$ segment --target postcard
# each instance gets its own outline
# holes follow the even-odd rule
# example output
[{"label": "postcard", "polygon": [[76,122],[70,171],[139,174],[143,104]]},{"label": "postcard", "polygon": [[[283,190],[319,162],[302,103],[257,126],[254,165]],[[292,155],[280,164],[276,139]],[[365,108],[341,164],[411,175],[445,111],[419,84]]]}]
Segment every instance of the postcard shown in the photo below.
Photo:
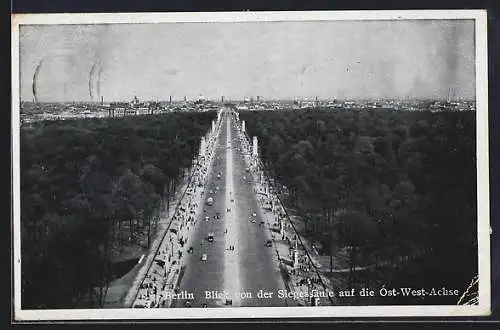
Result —
[{"label": "postcard", "polygon": [[12,89],[14,317],[17,321],[231,319],[355,318],[488,316],[491,309],[486,10],[422,10],[418,11],[343,11],[79,14],[33,14],[12,16]]}]

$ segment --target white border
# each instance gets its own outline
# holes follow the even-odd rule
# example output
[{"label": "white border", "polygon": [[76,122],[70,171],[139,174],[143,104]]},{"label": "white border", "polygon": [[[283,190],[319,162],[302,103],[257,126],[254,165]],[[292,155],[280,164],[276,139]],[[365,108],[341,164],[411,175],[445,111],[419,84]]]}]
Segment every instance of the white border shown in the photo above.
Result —
[{"label": "white border", "polygon": [[[46,14],[20,14],[11,16],[12,34],[12,131],[13,215],[14,289],[14,320],[19,321],[76,320],[194,319],[275,318],[320,317],[408,317],[423,316],[427,317],[450,316],[486,316],[491,314],[490,239],[488,132],[487,47],[487,15],[485,10],[411,10],[406,11],[355,11],[265,12],[167,13]],[[133,309],[21,310],[20,239],[20,200],[19,101],[19,43],[19,25],[28,24],[50,25],[57,24],[107,24],[152,23],[239,22],[362,20],[407,20],[410,19],[475,19],[476,64],[477,179],[478,213],[479,295],[479,306],[361,306],[351,307],[345,306],[323,307],[251,307],[200,309],[194,308],[166,309]]]},{"label": "white border", "polygon": [[91,14],[87,13],[75,14],[22,14],[14,15],[13,24],[40,24],[44,25],[61,24],[103,24],[158,23],[237,22],[307,21],[356,20],[397,20],[420,19],[486,19],[486,10],[390,10],[388,11],[314,11],[248,12],[208,12],[186,13],[103,13]]},{"label": "white border", "polygon": [[487,27],[486,12],[482,11],[481,19],[476,19],[475,29],[476,49],[476,130],[477,139],[476,144],[477,182],[478,245],[479,287],[479,297],[480,305],[489,306],[491,309],[491,275],[490,270],[491,266],[490,255],[490,207],[489,186],[490,179],[489,170],[489,127],[488,104],[488,72],[487,33]]}]

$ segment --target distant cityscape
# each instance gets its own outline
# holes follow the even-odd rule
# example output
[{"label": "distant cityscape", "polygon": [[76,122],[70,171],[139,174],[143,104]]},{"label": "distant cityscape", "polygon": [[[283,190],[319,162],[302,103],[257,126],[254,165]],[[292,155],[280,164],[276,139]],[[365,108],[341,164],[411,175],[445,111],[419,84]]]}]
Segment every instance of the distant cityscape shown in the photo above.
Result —
[{"label": "distant cityscape", "polygon": [[373,109],[388,109],[406,111],[429,111],[433,112],[446,111],[476,111],[476,102],[469,100],[345,100],[332,99],[328,100],[297,98],[291,100],[264,100],[259,97],[240,100],[224,100],[224,96],[219,100],[209,100],[201,96],[193,100],[173,101],[142,101],[135,97],[129,102],[59,102],[20,102],[20,116],[21,124],[47,120],[64,120],[80,118],[98,118],[119,117],[139,115],[149,115],[173,112],[197,112],[217,110],[224,104],[232,103],[238,110],[257,111],[313,109],[350,109],[354,110]]}]

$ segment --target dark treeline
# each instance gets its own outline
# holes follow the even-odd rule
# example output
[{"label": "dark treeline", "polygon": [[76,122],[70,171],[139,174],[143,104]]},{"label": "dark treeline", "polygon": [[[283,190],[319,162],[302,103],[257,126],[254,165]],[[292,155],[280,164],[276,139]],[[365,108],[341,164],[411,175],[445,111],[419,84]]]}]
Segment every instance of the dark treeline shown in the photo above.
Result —
[{"label": "dark treeline", "polygon": [[[323,254],[338,255],[344,253],[351,269],[344,283],[347,287],[372,285],[376,284],[450,286],[462,290],[477,272],[477,250],[475,112],[450,112],[444,113],[396,111],[380,109],[375,111],[365,110],[341,110],[257,112],[240,111],[240,118],[246,121],[248,134],[258,136],[263,161],[276,181],[288,188],[284,203],[305,221],[305,232],[321,244]],[[355,266],[372,265],[363,275],[356,275]],[[455,297],[449,303],[454,303],[459,298]]]},{"label": "dark treeline", "polygon": [[168,204],[169,198],[175,191],[197,153],[201,136],[205,134],[215,116],[215,112],[200,113],[175,113],[156,116],[125,117],[118,119],[87,119],[64,121],[40,122],[21,130],[21,229],[22,251],[22,308],[80,308],[102,306],[109,283],[112,279],[110,268],[113,259],[128,247],[138,246],[148,248],[162,208]]}]

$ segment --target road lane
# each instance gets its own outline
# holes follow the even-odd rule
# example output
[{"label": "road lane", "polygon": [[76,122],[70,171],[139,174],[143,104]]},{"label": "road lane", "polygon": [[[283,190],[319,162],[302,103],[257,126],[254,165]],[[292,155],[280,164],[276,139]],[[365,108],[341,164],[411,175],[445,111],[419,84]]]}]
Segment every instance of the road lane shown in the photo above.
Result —
[{"label": "road lane", "polygon": [[[193,294],[195,299],[190,301],[192,307],[199,307],[206,303],[208,307],[220,306],[220,301],[211,299],[205,299],[205,291],[222,291],[224,286],[223,279],[221,274],[224,264],[225,243],[223,218],[224,210],[224,195],[226,183],[225,175],[218,176],[225,166],[225,145],[226,139],[223,138],[226,133],[225,124],[221,128],[220,134],[215,151],[215,159],[203,195],[202,205],[203,211],[197,220],[197,225],[190,246],[193,247],[193,253],[189,255],[185,262],[186,269],[179,286],[179,292],[186,291]],[[172,307],[185,307],[186,299],[173,300]],[[211,242],[207,240],[209,232],[214,234],[214,240]],[[214,200],[212,206],[207,205],[207,201],[210,196]],[[201,260],[204,253],[208,256],[206,261]],[[219,213],[220,219],[215,218]]]},{"label": "road lane", "polygon": [[[253,189],[253,181],[251,173],[246,172],[247,165],[242,152],[237,150],[233,155],[234,180],[236,189],[235,193],[237,202],[236,207],[237,213],[240,215],[239,220],[240,243],[241,253],[245,257],[240,259],[240,267],[245,270],[242,274],[242,289],[253,293],[252,298],[244,299],[241,306],[286,306],[286,301],[278,297],[278,290],[285,288],[279,269],[278,264],[273,261],[274,247],[265,245],[270,237],[267,226],[261,213],[261,209],[258,204],[257,197]],[[240,150],[242,149],[238,136],[235,120],[232,120],[231,128],[232,132],[233,145],[237,145]],[[273,292],[272,296],[268,298],[260,298],[256,295],[261,289],[264,292]]]},{"label": "road lane", "polygon": [[226,213],[224,217],[225,230],[226,252],[224,263],[224,288],[230,294],[231,305],[237,307],[241,305],[241,301],[239,293],[241,292],[240,279],[240,263],[241,251],[239,243],[239,229],[238,222],[240,220],[236,211],[233,207],[235,200],[233,199],[234,189],[233,164],[233,156],[231,134],[231,120],[227,118],[226,123],[226,180],[225,203]]}]

